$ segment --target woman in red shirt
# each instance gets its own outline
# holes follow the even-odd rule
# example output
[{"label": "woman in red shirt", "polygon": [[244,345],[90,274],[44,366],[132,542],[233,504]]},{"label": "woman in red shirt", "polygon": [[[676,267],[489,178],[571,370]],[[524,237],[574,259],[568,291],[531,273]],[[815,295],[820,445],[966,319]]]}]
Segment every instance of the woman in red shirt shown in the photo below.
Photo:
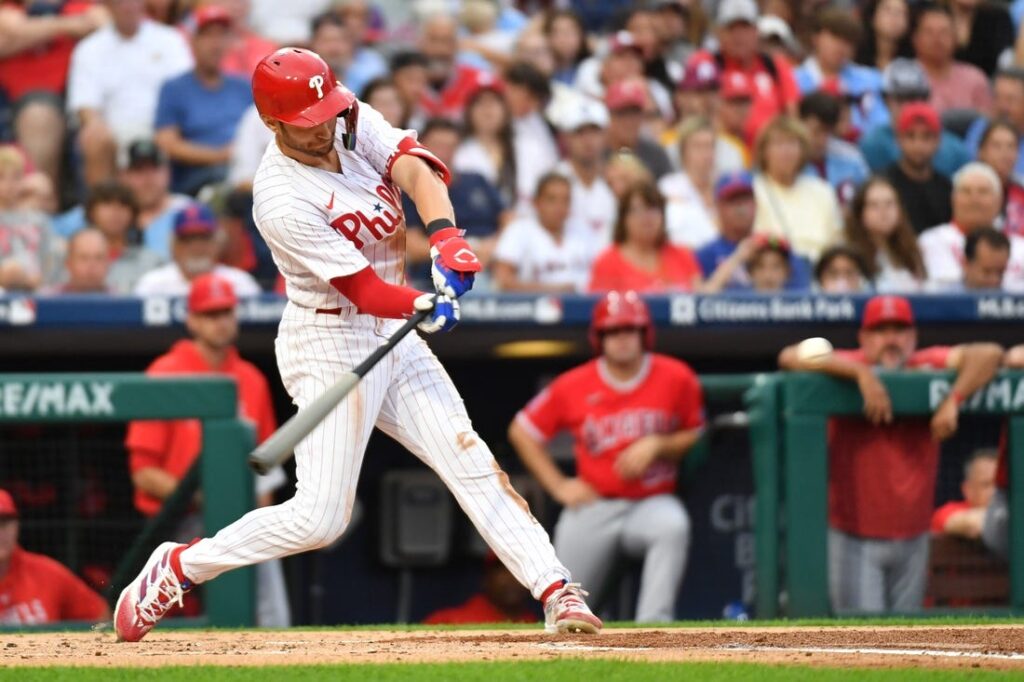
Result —
[{"label": "woman in red shirt", "polygon": [[701,268],[689,248],[668,243],[665,221],[665,201],[656,187],[650,184],[640,184],[631,188],[621,201],[613,235],[613,244],[599,255],[593,265],[589,290],[597,292],[616,290],[634,290],[638,292],[678,291],[696,291],[702,284]]}]

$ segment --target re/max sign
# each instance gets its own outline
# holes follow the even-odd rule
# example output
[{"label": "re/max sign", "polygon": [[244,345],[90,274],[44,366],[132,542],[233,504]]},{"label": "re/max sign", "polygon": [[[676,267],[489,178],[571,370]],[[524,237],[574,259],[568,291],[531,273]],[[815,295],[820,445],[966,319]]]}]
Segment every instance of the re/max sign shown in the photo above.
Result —
[{"label": "re/max sign", "polygon": [[[1006,377],[996,379],[978,391],[963,403],[962,409],[973,411],[991,412],[1024,411],[1024,378],[1014,378]],[[952,381],[948,379],[932,379],[929,383],[929,405],[932,410],[936,409],[948,395],[952,385]]]}]

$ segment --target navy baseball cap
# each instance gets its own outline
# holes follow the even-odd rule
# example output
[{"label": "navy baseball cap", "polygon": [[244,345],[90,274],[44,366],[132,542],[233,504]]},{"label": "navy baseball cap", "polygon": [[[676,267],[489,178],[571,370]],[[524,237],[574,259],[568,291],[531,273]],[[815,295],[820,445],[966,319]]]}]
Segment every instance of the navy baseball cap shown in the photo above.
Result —
[{"label": "navy baseball cap", "polygon": [[715,200],[720,201],[727,200],[743,194],[749,195],[753,193],[753,179],[750,173],[746,171],[733,171],[720,177],[715,186]]},{"label": "navy baseball cap", "polygon": [[177,213],[174,220],[174,235],[179,236],[185,236],[205,234],[213,234],[217,228],[216,217],[210,208],[203,204],[196,202],[187,206]]}]

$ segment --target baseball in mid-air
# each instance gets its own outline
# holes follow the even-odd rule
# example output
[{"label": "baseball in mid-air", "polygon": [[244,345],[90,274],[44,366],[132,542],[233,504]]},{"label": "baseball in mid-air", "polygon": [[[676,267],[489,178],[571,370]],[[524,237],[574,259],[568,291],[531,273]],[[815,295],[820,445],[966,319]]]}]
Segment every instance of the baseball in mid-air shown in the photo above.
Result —
[{"label": "baseball in mid-air", "polygon": [[812,365],[820,364],[826,361],[831,355],[833,351],[833,346],[827,339],[820,337],[812,337],[805,340],[798,344],[796,351],[798,359],[802,362]]}]

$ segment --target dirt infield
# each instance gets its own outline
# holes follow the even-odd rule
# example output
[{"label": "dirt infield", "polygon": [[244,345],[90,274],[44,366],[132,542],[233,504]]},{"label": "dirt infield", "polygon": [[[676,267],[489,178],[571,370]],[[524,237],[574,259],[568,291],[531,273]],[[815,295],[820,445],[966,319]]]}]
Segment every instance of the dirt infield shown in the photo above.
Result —
[{"label": "dirt infield", "polygon": [[733,628],[611,629],[598,636],[549,636],[527,630],[503,631],[415,631],[411,632],[326,630],[254,631],[156,631],[140,644],[118,644],[109,632],[6,635],[0,648],[0,667],[72,665],[80,666],[129,667],[176,665],[227,665],[236,666],[351,663],[398,663],[509,660],[540,660],[558,658],[606,658],[654,661],[724,661],[852,667],[921,667],[1014,669],[1024,672],[1024,626],[921,627]]}]

